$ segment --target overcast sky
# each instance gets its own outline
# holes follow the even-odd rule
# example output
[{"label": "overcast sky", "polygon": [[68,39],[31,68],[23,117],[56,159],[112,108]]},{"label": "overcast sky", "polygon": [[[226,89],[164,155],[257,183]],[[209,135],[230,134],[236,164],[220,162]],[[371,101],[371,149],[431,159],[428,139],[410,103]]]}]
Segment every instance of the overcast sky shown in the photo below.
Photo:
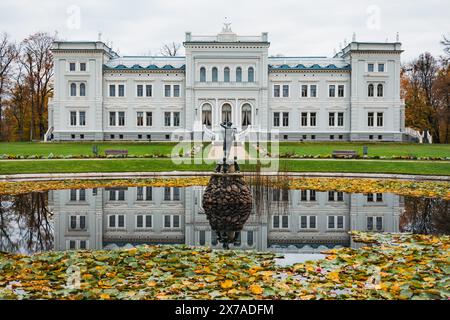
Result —
[{"label": "overcast sky", "polygon": [[184,41],[184,31],[191,31],[193,35],[213,35],[220,31],[227,16],[233,31],[241,35],[256,35],[268,31],[271,44],[270,55],[281,54],[288,56],[333,55],[333,48],[339,49],[339,43],[350,42],[354,31],[357,41],[394,41],[398,31],[405,50],[402,61],[407,62],[422,52],[428,51],[436,55],[444,54],[440,42],[443,34],[450,34],[450,0],[376,0],[372,1],[358,0],[311,0],[307,1],[291,0],[138,0],[52,0],[1,0],[0,5],[0,32],[7,32],[15,41],[21,41],[25,36],[38,31],[54,32],[58,30],[58,37],[65,40],[98,40],[98,32],[102,32],[102,41],[113,42],[113,48],[123,55],[159,54],[159,49],[163,43]]}]

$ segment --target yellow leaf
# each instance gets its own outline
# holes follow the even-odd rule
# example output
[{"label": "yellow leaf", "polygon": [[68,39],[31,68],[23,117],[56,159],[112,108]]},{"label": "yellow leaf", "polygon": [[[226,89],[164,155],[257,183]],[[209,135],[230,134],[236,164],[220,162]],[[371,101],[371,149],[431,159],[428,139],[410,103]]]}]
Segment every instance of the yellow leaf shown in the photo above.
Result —
[{"label": "yellow leaf", "polygon": [[339,272],[337,271],[333,271],[328,273],[327,277],[336,282],[340,282],[339,276]]},{"label": "yellow leaf", "polygon": [[100,298],[106,300],[110,299],[110,295],[108,294],[102,294],[101,293]]},{"label": "yellow leaf", "polygon": [[253,294],[257,294],[258,295],[262,293],[263,292],[263,288],[258,285],[252,285],[251,284],[250,289]]},{"label": "yellow leaf", "polygon": [[153,281],[149,281],[148,283],[147,281],[147,286],[153,287],[156,286],[157,282]]},{"label": "yellow leaf", "polygon": [[229,280],[225,280],[225,281],[221,283],[221,287],[224,289],[227,289],[232,287],[233,285],[233,281]]}]

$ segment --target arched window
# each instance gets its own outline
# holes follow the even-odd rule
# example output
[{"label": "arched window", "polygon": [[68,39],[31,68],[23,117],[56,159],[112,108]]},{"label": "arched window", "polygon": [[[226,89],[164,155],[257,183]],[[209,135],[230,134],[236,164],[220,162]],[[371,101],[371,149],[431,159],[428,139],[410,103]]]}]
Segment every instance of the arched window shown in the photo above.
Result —
[{"label": "arched window", "polygon": [[72,96],[76,96],[76,90],[77,92],[76,87],[77,87],[75,83],[71,83],[70,88],[70,95]]},{"label": "arched window", "polygon": [[242,69],[243,68],[240,67],[236,68],[236,82],[242,82]]},{"label": "arched window", "polygon": [[85,83],[81,83],[80,86],[80,96],[86,96],[86,87]]},{"label": "arched window", "polygon": [[231,122],[232,117],[232,109],[230,104],[224,104],[222,107],[222,122]]},{"label": "arched window", "polygon": [[251,125],[251,108],[250,104],[247,103],[242,106],[242,127],[245,128]]},{"label": "arched window", "polygon": [[201,67],[200,70],[200,82],[206,82],[206,69],[203,67]]},{"label": "arched window", "polygon": [[378,84],[377,87],[377,96],[379,97],[383,97],[383,86],[382,84]]},{"label": "arched window", "polygon": [[254,82],[254,69],[253,67],[249,67],[248,70],[248,82]]},{"label": "arched window", "polygon": [[373,84],[369,84],[368,87],[368,95],[369,97],[373,97],[374,95],[374,86]]},{"label": "arched window", "polygon": [[207,103],[202,106],[202,124],[208,127],[208,128],[211,127],[212,112],[212,108],[210,104]]},{"label": "arched window", "polygon": [[213,67],[212,70],[212,82],[217,82],[218,80],[218,69],[215,67]]},{"label": "arched window", "polygon": [[230,82],[230,69],[227,67],[225,67],[224,72],[224,82]]}]

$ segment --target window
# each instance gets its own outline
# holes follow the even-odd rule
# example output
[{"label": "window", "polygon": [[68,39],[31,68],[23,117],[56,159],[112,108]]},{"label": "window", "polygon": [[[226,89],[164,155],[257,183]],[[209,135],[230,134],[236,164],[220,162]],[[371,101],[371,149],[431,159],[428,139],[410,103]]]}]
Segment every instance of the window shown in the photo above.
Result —
[{"label": "window", "polygon": [[248,70],[248,82],[254,82],[254,69],[253,67],[249,67]]},{"label": "window", "polygon": [[224,104],[222,107],[222,122],[231,122],[232,113],[232,109],[230,104]]},{"label": "window", "polygon": [[272,197],[273,201],[289,201],[289,190],[285,189],[284,190],[278,189],[273,189],[273,192]]},{"label": "window", "polygon": [[108,227],[111,228],[124,228],[125,226],[125,215],[117,214],[115,215],[109,215],[108,222]]},{"label": "window", "polygon": [[213,67],[212,70],[212,82],[218,82],[218,69],[215,67]]},{"label": "window", "polygon": [[367,202],[373,202],[374,200],[373,193],[368,193],[367,196]]},{"label": "window", "polygon": [[373,217],[367,217],[367,229],[368,231],[372,231],[373,229]]},{"label": "window", "polygon": [[289,226],[289,216],[285,215],[274,215],[272,221],[272,225],[274,229],[287,229]]},{"label": "window", "polygon": [[199,233],[199,245],[203,246],[204,244],[205,246],[206,240],[206,231],[204,230],[200,230]]},{"label": "window", "polygon": [[378,127],[382,127],[383,125],[383,114],[382,112],[378,112],[377,115],[377,125]]},{"label": "window", "polygon": [[230,82],[230,71],[229,67],[225,67],[224,70],[224,82]]},{"label": "window", "polygon": [[247,245],[249,246],[253,246],[254,242],[254,232],[252,231],[247,231]]},{"label": "window", "polygon": [[180,226],[180,216],[178,215],[164,215],[164,228],[179,228]]},{"label": "window", "polygon": [[71,83],[70,86],[70,96],[76,96],[76,91],[77,91],[76,87],[77,87],[75,83]]},{"label": "window", "polygon": [[166,126],[170,126],[171,124],[171,112],[164,112],[164,125]]},{"label": "window", "polygon": [[118,125],[121,126],[125,126],[125,112],[121,111],[122,112],[118,112]]},{"label": "window", "polygon": [[69,217],[70,221],[69,228],[71,230],[85,230],[86,228],[86,216],[78,215],[72,215],[70,216]]},{"label": "window", "polygon": [[80,71],[86,71],[86,63],[80,63]]},{"label": "window", "polygon": [[84,83],[80,83],[80,96],[86,96],[86,84]]},{"label": "window", "polygon": [[152,126],[152,112],[146,112],[146,126]]},{"label": "window", "polygon": [[74,63],[70,63],[69,66],[69,70],[71,71],[75,71],[76,69],[76,64]]},{"label": "window", "polygon": [[119,92],[118,96],[120,97],[124,97],[125,95],[125,86],[123,85],[119,85],[118,88],[118,94]]},{"label": "window", "polygon": [[289,85],[283,85],[283,97],[289,97]]},{"label": "window", "polygon": [[337,126],[341,127],[344,126],[344,113],[342,112],[338,112],[338,117]]},{"label": "window", "polygon": [[329,126],[335,126],[335,112],[329,112]]},{"label": "window", "polygon": [[152,85],[146,85],[146,95],[147,97],[151,97],[152,95]]},{"label": "window", "polygon": [[374,64],[373,63],[369,63],[368,66],[368,72],[374,72]]},{"label": "window", "polygon": [[85,240],[79,240],[79,249],[85,250],[86,248],[87,250],[87,241]]},{"label": "window", "polygon": [[384,72],[385,68],[385,67],[384,63],[379,63],[378,66],[378,72]]},{"label": "window", "polygon": [[344,216],[328,216],[328,229],[344,229]]},{"label": "window", "polygon": [[236,82],[242,82],[242,69],[241,67],[237,67],[236,70]]},{"label": "window", "polygon": [[373,84],[369,84],[368,87],[368,97],[373,97],[374,95],[374,86]]},{"label": "window", "polygon": [[152,215],[136,215],[136,227],[137,229],[152,228]]},{"label": "window", "polygon": [[311,112],[310,115],[310,126],[316,126],[316,112]]},{"label": "window", "polygon": [[302,112],[301,115],[301,126],[307,126],[308,113],[306,112]]},{"label": "window", "polygon": [[77,120],[76,122],[77,118],[76,113],[75,111],[71,111],[70,114],[70,125],[72,126],[76,126],[77,124]]},{"label": "window", "polygon": [[202,124],[208,127],[211,127],[212,119],[212,107],[211,105],[207,103],[202,106]]},{"label": "window", "polygon": [[242,125],[243,127],[247,127],[247,126],[251,125],[251,106],[248,104],[244,104],[242,107]]},{"label": "window", "polygon": [[376,217],[376,230],[379,231],[383,230],[383,217]]},{"label": "window", "polygon": [[372,112],[368,112],[368,125],[369,127],[373,127],[374,125],[374,113]]},{"label": "window", "polygon": [[137,85],[137,96],[139,97],[143,97],[143,85]]},{"label": "window", "polygon": [[200,82],[206,82],[206,69],[203,67],[201,67],[200,70]]},{"label": "window", "polygon": [[306,85],[302,85],[301,88],[301,97],[307,97],[308,95],[308,86]]},{"label": "window", "polygon": [[280,97],[280,85],[274,85],[274,89],[273,94],[274,97]]},{"label": "window", "polygon": [[335,97],[335,85],[329,85],[329,97]]},{"label": "window", "polygon": [[137,126],[143,126],[143,112],[137,112]]},{"label": "window", "polygon": [[152,187],[137,187],[137,196],[136,200],[139,201],[143,201],[144,199],[144,189],[145,191],[145,200],[147,201],[151,201],[152,199]]},{"label": "window", "polygon": [[310,197],[309,201],[316,201],[316,192],[317,191],[313,190],[308,191],[310,192]]},{"label": "window", "polygon": [[316,216],[308,216],[302,215],[304,216],[300,216],[300,229],[315,229],[316,227]]},{"label": "window", "polygon": [[289,112],[283,112],[283,127],[285,127],[289,126]]},{"label": "window", "polygon": [[180,85],[174,85],[173,88],[173,93],[174,97],[180,97]]},{"label": "window", "polygon": [[80,111],[79,114],[79,125],[81,126],[85,126],[86,124],[86,112],[84,111]]},{"label": "window", "polygon": [[378,84],[377,87],[377,97],[383,97],[383,86],[382,84]]},{"label": "window", "polygon": [[180,126],[180,112],[173,112],[173,126]]},{"label": "window", "polygon": [[76,241],[74,240],[70,240],[69,243],[69,249],[71,250],[75,250],[76,248]]},{"label": "window", "polygon": [[344,85],[338,85],[338,97],[344,97]]},{"label": "window", "polygon": [[273,117],[273,126],[275,127],[279,127],[280,125],[280,113],[278,112],[274,112]]},{"label": "window", "polygon": [[310,85],[310,96],[313,97],[317,97],[317,85]]},{"label": "window", "polygon": [[109,125],[111,126],[115,126],[116,124],[116,112],[109,112]]},{"label": "window", "polygon": [[171,97],[171,85],[165,85],[164,87],[164,91],[165,93],[164,92],[165,97]]},{"label": "window", "polygon": [[109,96],[111,97],[115,97],[116,93],[115,92],[116,86],[114,85],[109,85]]}]

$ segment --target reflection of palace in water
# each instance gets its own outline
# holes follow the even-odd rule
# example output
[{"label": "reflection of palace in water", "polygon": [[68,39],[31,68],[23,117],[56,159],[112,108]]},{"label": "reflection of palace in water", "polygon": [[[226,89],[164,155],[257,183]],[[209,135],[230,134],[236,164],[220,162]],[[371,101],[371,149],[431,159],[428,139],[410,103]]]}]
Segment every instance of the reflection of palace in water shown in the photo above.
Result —
[{"label": "reflection of palace in water", "polygon": [[[201,206],[204,187],[177,188],[173,187],[134,187],[130,188],[89,189],[49,191],[49,208],[54,214],[55,250],[78,249],[105,249],[143,243],[152,244],[164,244],[208,245],[219,248],[216,235],[212,230]],[[270,214],[251,214],[244,227],[234,248],[264,250],[272,250],[280,252],[300,252],[311,253],[338,246],[356,246],[350,241],[349,230],[399,232],[399,218],[404,206],[402,197],[394,194],[348,194],[340,192],[317,192],[310,190],[270,190]]]}]

